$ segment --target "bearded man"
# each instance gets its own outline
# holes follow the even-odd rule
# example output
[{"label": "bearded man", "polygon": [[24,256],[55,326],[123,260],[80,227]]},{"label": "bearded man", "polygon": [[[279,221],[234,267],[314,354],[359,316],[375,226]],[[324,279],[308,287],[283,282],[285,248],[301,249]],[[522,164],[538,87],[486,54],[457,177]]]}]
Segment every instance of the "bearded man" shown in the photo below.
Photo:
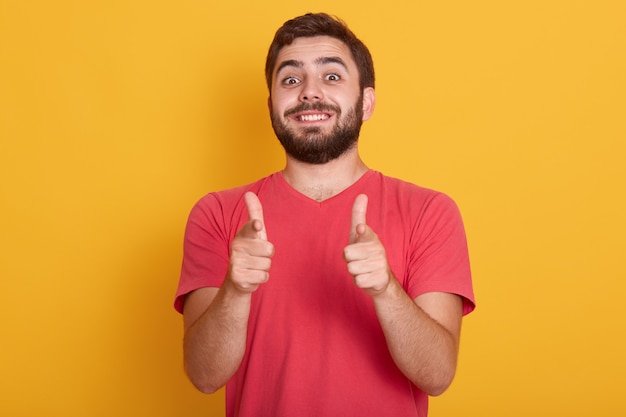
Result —
[{"label": "bearded man", "polygon": [[321,12],[290,19],[278,30],[267,54],[266,71],[272,126],[287,155],[284,169],[248,185],[208,194],[193,207],[186,229],[182,270],[174,307],[184,315],[184,366],[191,382],[202,392],[211,393],[226,385],[226,414],[230,417],[333,416],[427,416],[428,396],[442,394],[451,383],[456,370],[462,317],[475,309],[465,232],[456,204],[445,194],[392,178],[367,167],[359,155],[358,142],[361,124],[372,116],[375,105],[374,70],[370,52],[342,21]]}]

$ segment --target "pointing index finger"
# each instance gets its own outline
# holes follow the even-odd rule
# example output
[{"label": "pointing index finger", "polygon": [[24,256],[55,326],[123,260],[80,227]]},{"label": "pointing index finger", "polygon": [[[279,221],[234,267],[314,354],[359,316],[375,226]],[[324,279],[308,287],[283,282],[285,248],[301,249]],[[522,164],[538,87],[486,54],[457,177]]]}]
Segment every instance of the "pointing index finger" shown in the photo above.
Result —
[{"label": "pointing index finger", "polygon": [[250,221],[253,221],[253,228],[259,233],[259,237],[264,240],[267,240],[267,237],[264,222],[263,209],[260,201],[257,195],[249,191],[245,193],[244,198]]},{"label": "pointing index finger", "polygon": [[368,197],[364,194],[359,194],[355,199],[352,210],[351,231],[351,237],[350,241],[352,242],[356,241],[356,236],[358,235],[357,228],[360,225],[366,225],[366,218],[368,201]]}]

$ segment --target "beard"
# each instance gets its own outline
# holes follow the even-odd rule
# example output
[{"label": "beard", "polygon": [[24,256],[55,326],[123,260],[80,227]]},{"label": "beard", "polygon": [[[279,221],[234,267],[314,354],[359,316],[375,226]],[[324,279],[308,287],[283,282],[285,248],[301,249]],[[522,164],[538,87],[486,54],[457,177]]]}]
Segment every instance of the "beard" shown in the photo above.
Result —
[{"label": "beard", "polygon": [[303,133],[299,135],[288,127],[272,109],[270,113],[272,126],[279,141],[288,155],[301,162],[312,164],[324,164],[339,157],[356,145],[359,136],[362,123],[363,113],[362,107],[363,103],[362,93],[352,108],[342,117],[341,109],[335,106],[319,103],[303,103],[285,112],[284,118],[292,114],[310,110],[334,112],[338,121],[328,134],[323,134],[321,127],[310,127],[302,129]]}]

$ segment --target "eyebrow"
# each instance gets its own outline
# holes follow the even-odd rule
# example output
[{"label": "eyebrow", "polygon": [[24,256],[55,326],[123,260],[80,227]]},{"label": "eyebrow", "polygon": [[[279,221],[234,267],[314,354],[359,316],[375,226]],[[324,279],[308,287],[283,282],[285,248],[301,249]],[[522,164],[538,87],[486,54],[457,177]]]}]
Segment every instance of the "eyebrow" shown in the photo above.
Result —
[{"label": "eyebrow", "polygon": [[[321,57],[316,59],[314,63],[318,66],[329,64],[333,63],[338,64],[343,67],[346,71],[348,70],[347,65],[343,59],[339,57],[332,56],[330,57]],[[279,73],[283,68],[287,67],[291,67],[300,68],[304,67],[304,62],[297,60],[285,60],[279,64],[275,73]]]},{"label": "eyebrow", "polygon": [[276,70],[276,73],[279,73],[283,68],[288,67],[302,68],[305,64],[301,61],[295,60],[287,60],[280,63]]},{"label": "eyebrow", "polygon": [[347,65],[343,59],[339,57],[336,57],[332,56],[330,57],[322,57],[318,58],[315,62],[316,65],[322,65],[329,64],[333,63],[341,65],[344,69],[348,70]]}]

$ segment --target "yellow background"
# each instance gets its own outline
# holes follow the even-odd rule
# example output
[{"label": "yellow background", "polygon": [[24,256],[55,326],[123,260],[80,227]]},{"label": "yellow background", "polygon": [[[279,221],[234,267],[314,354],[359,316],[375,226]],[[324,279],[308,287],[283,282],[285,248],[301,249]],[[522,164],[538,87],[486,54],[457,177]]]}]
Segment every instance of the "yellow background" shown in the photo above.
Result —
[{"label": "yellow background", "polygon": [[268,121],[263,70],[265,53],[275,30],[284,20],[308,11],[327,11],[343,17],[372,50],[378,75],[376,112],[362,132],[362,154],[371,168],[449,193],[459,204],[466,222],[479,307],[464,323],[459,373],[449,392],[432,401],[431,416],[624,416],[626,251],[626,6],[622,0],[436,1],[318,1],[313,8],[290,1],[200,1],[96,0],[86,1],[0,0],[0,332],[0,416],[207,416],[223,414],[223,392],[208,397],[196,392],[184,377],[181,364],[181,320],[171,307],[180,267],[182,235],[189,208],[206,192],[246,183],[281,168],[284,160]]}]

